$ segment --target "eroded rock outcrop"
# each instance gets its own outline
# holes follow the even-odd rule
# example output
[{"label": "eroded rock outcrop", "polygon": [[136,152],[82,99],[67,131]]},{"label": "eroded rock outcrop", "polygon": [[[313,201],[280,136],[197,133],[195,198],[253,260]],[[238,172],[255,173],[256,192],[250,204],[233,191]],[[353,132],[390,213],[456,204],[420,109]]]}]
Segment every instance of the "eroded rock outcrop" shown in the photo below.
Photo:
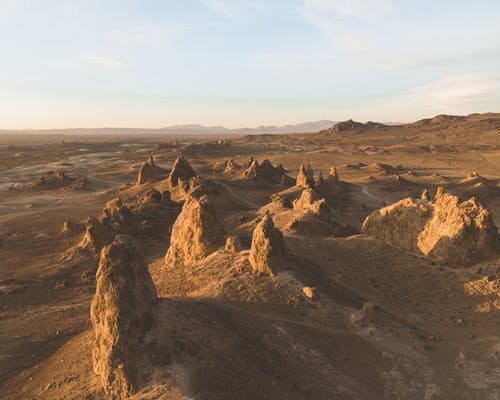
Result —
[{"label": "eroded rock outcrop", "polygon": [[185,181],[189,181],[193,177],[197,175],[195,171],[187,160],[183,156],[179,156],[175,161],[172,169],[168,177],[168,182],[170,187],[174,187],[178,185],[179,178]]},{"label": "eroded rock outcrop", "polygon": [[160,192],[153,188],[142,194],[137,200],[124,204],[120,198],[109,201],[106,205],[102,212],[97,218],[93,217],[87,218],[85,222],[85,231],[82,239],[78,245],[79,248],[98,254],[102,247],[110,243],[117,234],[126,234],[140,237],[145,236],[157,236],[162,237],[173,223],[179,212],[178,204],[170,200],[170,195],[168,191]]},{"label": "eroded rock outcrop", "polygon": [[473,198],[461,203],[456,196],[439,191],[434,200],[408,198],[374,212],[368,216],[363,225],[363,232],[408,251],[424,254],[440,262],[458,265],[469,265],[484,259],[492,257],[498,249],[499,237],[490,212]]},{"label": "eroded rock outcrop", "polygon": [[145,162],[141,167],[138,174],[138,178],[137,182],[140,186],[141,185],[147,182],[150,182],[154,180],[154,169],[152,165],[148,162]]},{"label": "eroded rock outcrop", "polygon": [[327,203],[325,199],[319,199],[319,198],[314,190],[309,188],[304,190],[299,198],[295,199],[293,202],[293,206],[294,210],[309,211],[319,216],[323,219],[328,220],[330,216],[331,210]]},{"label": "eroded rock outcrop", "polygon": [[258,274],[273,276],[280,270],[284,268],[284,257],[286,250],[283,235],[279,229],[275,227],[274,222],[269,213],[266,213],[253,231],[251,247],[249,255],[249,261],[252,268]]},{"label": "eroded rock outcrop", "polygon": [[165,257],[165,264],[169,267],[194,264],[224,245],[226,238],[226,232],[222,221],[217,212],[215,207],[210,201],[208,196],[203,196],[199,199],[189,195],[185,202],[181,212],[173,225],[169,248]]},{"label": "eroded rock outcrop", "polygon": [[260,164],[252,158],[250,164],[247,168],[243,173],[245,177],[253,179],[261,179],[267,182],[275,184],[283,183],[286,184],[290,182],[291,178],[287,176],[285,170],[281,164],[274,166],[270,161],[266,159]]},{"label": "eroded rock outcrop", "polygon": [[299,186],[307,187],[311,188],[315,186],[314,177],[314,173],[309,163],[306,167],[303,165],[300,166],[299,172],[296,179],[296,185]]},{"label": "eroded rock outcrop", "polygon": [[96,292],[91,305],[91,320],[94,332],[93,359],[93,371],[98,376],[107,398],[116,399],[125,398],[133,392],[140,378],[141,350],[142,341],[153,315],[156,302],[156,290],[146,265],[142,251],[137,241],[128,235],[117,235],[112,243],[102,249],[96,279]]}]

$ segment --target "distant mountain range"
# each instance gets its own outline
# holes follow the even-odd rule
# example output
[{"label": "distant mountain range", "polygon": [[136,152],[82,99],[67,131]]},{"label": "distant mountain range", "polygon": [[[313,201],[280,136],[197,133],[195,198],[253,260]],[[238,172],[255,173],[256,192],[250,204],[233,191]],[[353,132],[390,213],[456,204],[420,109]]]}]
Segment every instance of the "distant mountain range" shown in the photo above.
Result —
[{"label": "distant mountain range", "polygon": [[220,126],[211,126],[209,127],[197,124],[177,125],[157,129],[137,128],[79,128],[57,129],[36,129],[14,130],[0,130],[0,134],[13,134],[17,133],[30,134],[57,134],[80,135],[110,134],[114,135],[127,134],[187,134],[199,135],[207,134],[238,134],[242,135],[251,134],[272,134],[317,132],[328,128],[335,124],[335,121],[321,120],[322,121],[307,122],[294,125],[276,126],[261,126],[254,128],[241,128],[231,129]]},{"label": "distant mountain range", "polygon": [[177,125],[159,129],[162,133],[185,134],[268,134],[293,133],[299,133],[316,132],[330,127],[335,124],[335,121],[325,120],[308,122],[293,125],[277,126],[261,126],[254,128],[241,128],[231,129],[220,126],[215,126],[207,127],[199,124]]}]

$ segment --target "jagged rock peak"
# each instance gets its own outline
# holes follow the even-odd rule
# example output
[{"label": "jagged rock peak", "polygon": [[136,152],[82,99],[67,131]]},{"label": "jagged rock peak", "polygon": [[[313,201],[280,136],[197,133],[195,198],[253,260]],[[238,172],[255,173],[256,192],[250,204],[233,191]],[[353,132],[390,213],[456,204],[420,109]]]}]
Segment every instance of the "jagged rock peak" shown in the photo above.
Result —
[{"label": "jagged rock peak", "polygon": [[93,370],[98,376],[107,398],[116,399],[126,398],[133,393],[140,376],[141,343],[153,315],[156,302],[156,290],[146,265],[142,251],[138,242],[130,236],[124,235],[117,235],[112,243],[102,249],[96,277],[96,291],[91,306],[91,320],[94,332],[93,357]]},{"label": "jagged rock peak", "polygon": [[309,163],[305,168],[303,164],[300,167],[299,172],[296,179],[296,185],[298,186],[309,187],[314,187],[314,173]]},{"label": "jagged rock peak", "polygon": [[188,195],[181,212],[173,225],[169,248],[165,257],[165,262],[166,266],[171,267],[194,264],[224,245],[226,238],[226,233],[222,219],[219,216],[214,205],[210,202],[209,197],[205,195],[198,199],[190,195]]},{"label": "jagged rock peak", "polygon": [[190,164],[183,156],[179,156],[175,161],[172,169],[168,177],[168,182],[171,187],[177,186],[180,178],[185,181],[189,181],[189,179],[197,175],[195,171]]},{"label": "jagged rock peak", "polygon": [[339,181],[339,177],[336,169],[334,165],[333,164],[330,168],[328,179],[335,181]]},{"label": "jagged rock peak", "polygon": [[251,247],[249,255],[249,261],[253,271],[259,274],[273,276],[280,270],[284,268],[284,256],[286,251],[283,236],[280,230],[275,226],[272,218],[267,211],[261,220],[253,231]]}]

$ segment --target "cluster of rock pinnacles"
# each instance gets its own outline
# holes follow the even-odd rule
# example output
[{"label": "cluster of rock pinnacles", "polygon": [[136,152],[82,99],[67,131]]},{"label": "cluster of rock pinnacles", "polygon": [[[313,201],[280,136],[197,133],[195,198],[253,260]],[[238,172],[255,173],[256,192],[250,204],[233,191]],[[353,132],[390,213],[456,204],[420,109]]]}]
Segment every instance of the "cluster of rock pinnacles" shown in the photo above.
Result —
[{"label": "cluster of rock pinnacles", "polygon": [[[144,361],[142,348],[145,335],[154,320],[158,301],[155,287],[147,268],[137,236],[141,231],[145,215],[154,220],[161,214],[168,214],[172,227],[169,247],[165,256],[165,268],[190,268],[220,248],[236,253],[243,248],[239,237],[227,230],[212,199],[204,191],[204,182],[185,158],[179,156],[167,178],[168,188],[182,187],[185,194],[185,200],[179,213],[179,205],[172,201],[168,190],[162,192],[152,189],[145,193],[136,204],[128,206],[118,199],[109,202],[99,218],[87,220],[85,233],[80,246],[101,253],[96,276],[96,292],[91,305],[91,319],[94,331],[93,361],[94,371],[99,378],[104,391],[109,398],[123,398],[134,392],[140,379],[139,369]],[[363,233],[372,236],[408,251],[418,252],[442,262],[457,262],[466,264],[479,255],[484,258],[493,254],[498,247],[498,234],[489,211],[473,199],[464,202],[440,189],[433,200],[426,191],[420,199],[408,198],[369,214],[363,225]],[[267,210],[259,218],[253,231],[248,259],[253,273],[272,279],[287,267],[286,247],[282,232],[275,225],[272,217]],[[326,180],[321,173],[316,180],[310,165],[302,165],[295,181],[296,186],[302,188],[301,195],[293,201],[293,210],[310,210],[319,215],[329,208],[324,199],[320,199],[315,190],[328,183],[340,181],[336,169],[332,167]],[[281,165],[275,167],[266,159],[260,164],[251,157],[242,168],[232,160],[226,161],[223,172],[241,171],[242,177],[289,185],[292,180]],[[159,170],[152,157],[140,168],[137,184],[141,185],[155,180]],[[271,199],[279,203],[282,199],[278,194]]]}]

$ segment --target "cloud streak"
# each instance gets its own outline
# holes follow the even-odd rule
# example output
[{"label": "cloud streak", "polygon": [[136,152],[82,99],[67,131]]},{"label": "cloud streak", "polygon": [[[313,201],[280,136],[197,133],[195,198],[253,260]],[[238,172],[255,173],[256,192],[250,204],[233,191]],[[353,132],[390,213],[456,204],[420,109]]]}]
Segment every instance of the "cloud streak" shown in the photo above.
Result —
[{"label": "cloud streak", "polygon": [[90,56],[85,58],[87,62],[98,66],[106,69],[113,70],[122,69],[132,67],[129,63],[122,61],[112,57],[102,56]]},{"label": "cloud streak", "polygon": [[184,32],[187,30],[187,27],[179,25],[167,25],[169,26],[146,27],[141,27],[133,29],[114,29],[104,36],[109,41],[116,44],[129,46],[144,45],[160,43],[177,38]]}]

